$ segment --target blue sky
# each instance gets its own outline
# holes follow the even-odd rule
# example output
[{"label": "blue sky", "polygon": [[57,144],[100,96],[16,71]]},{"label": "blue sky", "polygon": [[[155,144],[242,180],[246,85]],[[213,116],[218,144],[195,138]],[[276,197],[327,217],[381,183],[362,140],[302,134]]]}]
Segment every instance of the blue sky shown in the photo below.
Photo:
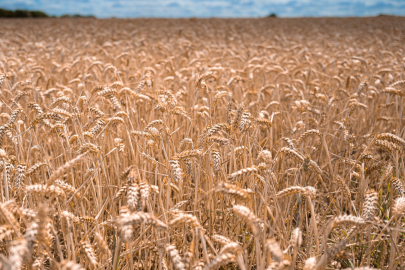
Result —
[{"label": "blue sky", "polygon": [[51,15],[74,14],[78,14],[87,15],[91,14],[101,18],[112,17],[130,18],[135,17],[251,17],[265,16],[273,12],[282,17],[321,16],[373,16],[379,14],[405,15],[405,0],[0,0],[0,8],[15,9],[41,10]]}]

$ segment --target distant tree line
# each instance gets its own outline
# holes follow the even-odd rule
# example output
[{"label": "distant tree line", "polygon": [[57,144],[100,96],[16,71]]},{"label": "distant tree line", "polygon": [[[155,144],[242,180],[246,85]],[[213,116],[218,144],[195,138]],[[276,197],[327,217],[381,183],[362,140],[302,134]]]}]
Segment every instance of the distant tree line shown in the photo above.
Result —
[{"label": "distant tree line", "polygon": [[95,16],[91,15],[85,15],[75,14],[73,15],[65,14],[59,17],[62,18],[96,18]]},{"label": "distant tree line", "polygon": [[[20,10],[18,9],[14,11],[10,10],[2,9],[0,7],[0,18],[47,18],[51,17],[55,18],[57,16],[50,16],[44,12],[40,11],[36,11]],[[94,18],[96,17],[91,15],[85,16],[78,14],[72,15],[66,14],[59,17],[62,18]]]},{"label": "distant tree line", "polygon": [[19,9],[14,11],[10,10],[0,9],[0,17],[5,18],[46,18],[50,16],[41,11],[35,11],[19,10]]}]

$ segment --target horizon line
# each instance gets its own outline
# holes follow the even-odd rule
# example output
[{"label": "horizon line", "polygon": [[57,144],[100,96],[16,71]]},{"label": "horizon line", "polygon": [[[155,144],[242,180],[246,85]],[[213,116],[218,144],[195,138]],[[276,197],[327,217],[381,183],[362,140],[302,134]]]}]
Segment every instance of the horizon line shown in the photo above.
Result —
[{"label": "horizon line", "polygon": [[382,13],[362,15],[352,16],[354,15],[324,15],[320,16],[314,15],[303,16],[285,15],[280,15],[275,12],[270,12],[266,15],[262,16],[258,15],[259,16],[143,16],[124,17],[116,16],[101,16],[99,17],[95,15],[91,14],[70,13],[60,14],[62,15],[49,14],[42,10],[32,9],[9,9],[0,7],[1,10],[12,12],[20,11],[27,12],[41,12],[49,17],[37,17],[33,16],[23,17],[0,17],[0,19],[23,19],[32,18],[36,19],[57,18],[62,19],[71,18],[80,19],[78,18],[86,19],[84,18],[101,19],[194,19],[192,18],[199,19],[248,19],[279,18],[343,18],[357,18],[380,17],[386,16],[389,17],[405,17],[405,14]]}]

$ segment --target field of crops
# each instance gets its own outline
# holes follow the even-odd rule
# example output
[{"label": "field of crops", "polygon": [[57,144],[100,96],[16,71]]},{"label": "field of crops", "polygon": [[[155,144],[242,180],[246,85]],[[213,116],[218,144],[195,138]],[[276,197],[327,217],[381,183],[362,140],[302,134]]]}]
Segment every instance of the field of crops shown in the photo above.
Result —
[{"label": "field of crops", "polygon": [[0,19],[0,268],[7,270],[28,269],[175,269],[243,269],[403,269],[405,265],[404,103],[405,89],[405,18],[383,16],[374,18],[262,19],[107,19]]}]

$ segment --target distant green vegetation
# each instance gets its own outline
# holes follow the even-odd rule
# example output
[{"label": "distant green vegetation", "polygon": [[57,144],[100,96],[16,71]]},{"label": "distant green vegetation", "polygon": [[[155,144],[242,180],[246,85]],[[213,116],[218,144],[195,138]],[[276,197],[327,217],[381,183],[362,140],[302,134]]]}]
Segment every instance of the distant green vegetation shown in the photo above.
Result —
[{"label": "distant green vegetation", "polygon": [[18,10],[12,11],[10,10],[0,9],[0,17],[3,18],[46,18],[50,16],[41,11],[36,11]]},{"label": "distant green vegetation", "polygon": [[[47,14],[41,11],[36,11],[20,10],[18,9],[14,11],[10,10],[2,9],[0,7],[0,18],[42,18],[57,17],[55,16],[50,16]],[[89,15],[85,16],[78,14],[72,15],[66,14],[59,17],[62,18],[95,18],[95,16]]]},{"label": "distant green vegetation", "polygon": [[72,15],[68,14],[63,14],[65,15],[60,16],[60,18],[96,18],[95,16],[91,15],[84,15],[76,14]]}]

